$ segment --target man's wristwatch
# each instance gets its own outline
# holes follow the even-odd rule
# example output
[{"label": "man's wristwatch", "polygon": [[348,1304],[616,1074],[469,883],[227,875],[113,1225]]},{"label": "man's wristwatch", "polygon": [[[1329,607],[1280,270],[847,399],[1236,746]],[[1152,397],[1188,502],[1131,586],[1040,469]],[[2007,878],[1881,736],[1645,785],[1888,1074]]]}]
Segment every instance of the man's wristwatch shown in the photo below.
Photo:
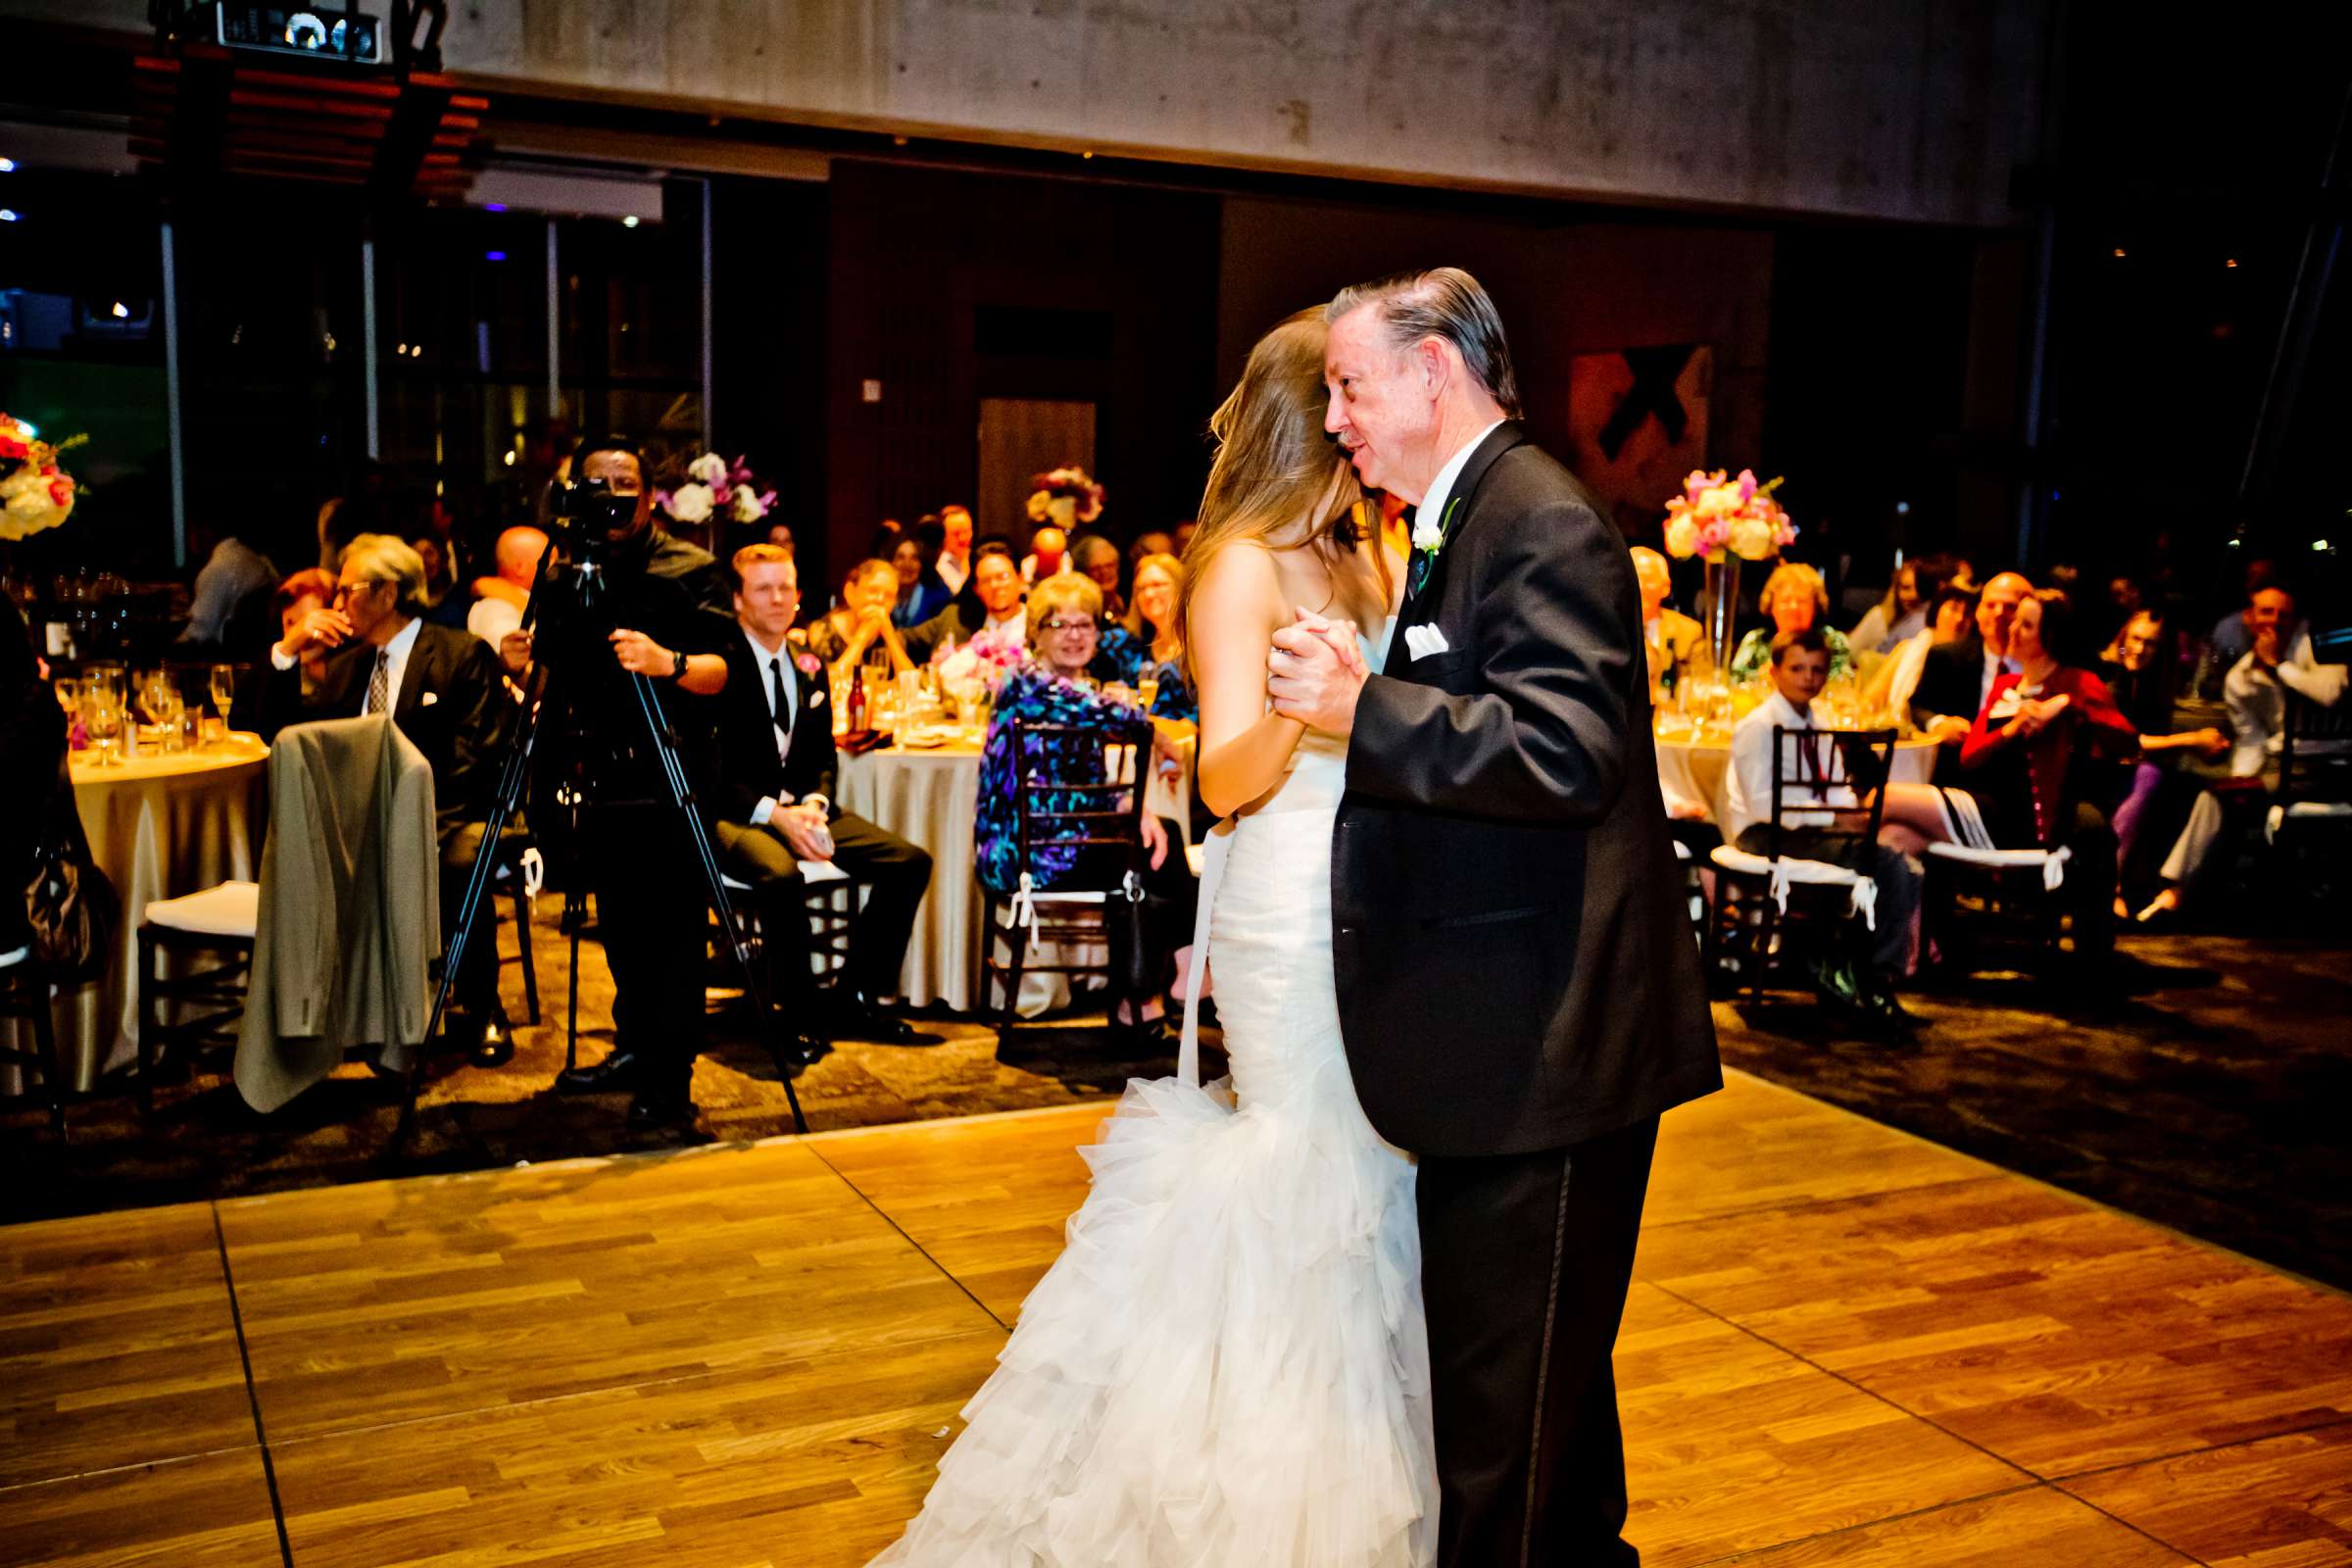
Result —
[{"label": "man's wristwatch", "polygon": [[673,683],[681,681],[686,671],[688,655],[681,651],[670,650],[673,668],[664,678]]}]

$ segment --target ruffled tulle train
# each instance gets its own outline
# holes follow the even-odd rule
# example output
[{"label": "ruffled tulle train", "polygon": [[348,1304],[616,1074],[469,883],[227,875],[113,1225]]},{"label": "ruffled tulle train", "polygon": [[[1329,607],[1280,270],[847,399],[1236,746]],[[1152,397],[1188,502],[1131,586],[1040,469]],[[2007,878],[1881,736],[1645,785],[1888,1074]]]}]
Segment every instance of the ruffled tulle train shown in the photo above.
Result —
[{"label": "ruffled tulle train", "polygon": [[1030,1296],[994,1375],[973,1398],[920,1515],[874,1568],[1417,1568],[1430,1560],[1436,1505],[1411,1165],[1365,1123],[1340,1047],[1330,964],[1327,879],[1330,813],[1292,811],[1244,823],[1214,906],[1214,978],[1234,1077],[1203,1089],[1177,1079],[1133,1082],[1088,1158],[1093,1188],[1068,1226],[1065,1251]]}]

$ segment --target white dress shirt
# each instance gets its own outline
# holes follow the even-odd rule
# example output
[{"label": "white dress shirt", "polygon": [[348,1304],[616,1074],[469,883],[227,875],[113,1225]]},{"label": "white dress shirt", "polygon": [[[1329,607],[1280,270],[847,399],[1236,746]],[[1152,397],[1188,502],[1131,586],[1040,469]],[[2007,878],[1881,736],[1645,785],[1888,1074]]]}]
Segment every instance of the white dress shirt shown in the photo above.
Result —
[{"label": "white dress shirt", "polygon": [[[409,661],[423,621],[413,618],[378,652],[386,665],[386,712],[390,712],[397,704]],[[270,651],[272,667],[281,671],[295,667],[296,660],[285,656],[274,643]],[[362,682],[363,706],[368,683],[371,683],[374,656],[370,656],[369,673]]]},{"label": "white dress shirt", "polygon": [[1453,487],[1472,453],[1504,420],[1496,420],[1484,427],[1459,448],[1440,470],[1416,511],[1415,519],[1416,529],[1421,518],[1428,517],[1440,526],[1444,525],[1446,508],[1451,497]]},{"label": "white dress shirt", "polygon": [[2317,663],[2310,633],[2299,633],[2276,670],[2266,668],[2251,651],[2240,658],[2225,677],[2224,697],[2232,732],[2231,774],[2241,777],[2257,776],[2277,757],[2283,739],[2286,691],[2291,690],[2312,704],[2332,708],[2342,697],[2347,685],[2347,665]]},{"label": "white dress shirt", "polygon": [[[1736,844],[1743,829],[1770,818],[1773,809],[1774,729],[1831,728],[1817,703],[1800,711],[1775,687],[1758,706],[1739,721],[1733,734],[1723,828],[1726,841]],[[1783,818],[1784,826],[1834,826],[1835,812],[1816,813],[1790,812]],[[1793,802],[1804,798],[1821,799],[1820,794],[1784,778],[1783,798]]]},{"label": "white dress shirt", "polygon": [[1001,639],[1009,638],[1015,645],[1026,646],[1027,637],[1026,607],[1024,603],[1001,619],[993,615],[987,617],[980,631]]},{"label": "white dress shirt", "polygon": [[[1995,683],[2002,674],[2017,672],[2022,668],[2017,662],[1993,652],[1988,646],[1984,651],[1977,711],[1982,712]],[[1973,721],[1976,713],[1962,715]]]},{"label": "white dress shirt", "polygon": [[[749,628],[742,628],[760,675],[759,685],[775,732],[779,762],[787,757],[798,705],[797,675],[789,643],[780,641],[774,649],[767,648]],[[789,795],[781,801],[775,797],[761,797],[751,813],[752,825],[765,825],[780,805],[790,803]],[[778,716],[775,710],[779,673],[786,712]]]}]

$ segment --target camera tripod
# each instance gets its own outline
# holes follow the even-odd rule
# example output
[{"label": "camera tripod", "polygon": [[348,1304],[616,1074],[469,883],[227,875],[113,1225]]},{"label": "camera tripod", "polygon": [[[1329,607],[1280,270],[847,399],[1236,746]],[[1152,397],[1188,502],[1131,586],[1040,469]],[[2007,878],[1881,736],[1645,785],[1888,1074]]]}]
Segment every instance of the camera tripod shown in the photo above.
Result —
[{"label": "camera tripod", "polygon": [[[500,840],[525,789],[542,718],[561,691],[564,674],[542,660],[537,666],[546,678],[525,699],[499,776],[445,957],[425,1032],[426,1043],[435,1039],[497,867]],[[775,1002],[745,938],[672,732],[648,675],[625,671],[635,715],[660,761],[665,803],[685,822],[722,937],[742,976],[757,1018],[781,1025]],[[520,625],[525,631],[534,627],[557,551],[554,541],[543,551]],[[586,612],[601,581],[601,565],[592,547],[574,566],[576,605]],[[401,1148],[414,1122],[422,1053],[408,1070],[404,1104],[392,1147]],[[787,1054],[771,1047],[797,1133],[808,1132]],[[576,1050],[577,970],[575,926],[569,996],[571,1018],[567,1040],[567,1068]],[[576,829],[583,783],[576,777],[569,784],[569,809]]]}]

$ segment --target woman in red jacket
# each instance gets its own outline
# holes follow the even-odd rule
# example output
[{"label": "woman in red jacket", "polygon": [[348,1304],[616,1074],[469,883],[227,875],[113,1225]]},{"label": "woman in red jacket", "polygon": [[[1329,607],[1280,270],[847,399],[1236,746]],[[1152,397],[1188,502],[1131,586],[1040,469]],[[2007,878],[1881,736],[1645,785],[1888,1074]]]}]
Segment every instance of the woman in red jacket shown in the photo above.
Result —
[{"label": "woman in red jacket", "polygon": [[2068,660],[2075,615],[2065,593],[2047,589],[2020,603],[2008,650],[2022,670],[1998,676],[1962,746],[1961,763],[1971,774],[1970,788],[1997,844],[2005,848],[2065,847],[2072,851],[2063,895],[2074,914],[2077,955],[2099,959],[2112,951],[2116,843],[2105,810],[2114,767],[2138,756],[2139,736],[2099,675]]}]

